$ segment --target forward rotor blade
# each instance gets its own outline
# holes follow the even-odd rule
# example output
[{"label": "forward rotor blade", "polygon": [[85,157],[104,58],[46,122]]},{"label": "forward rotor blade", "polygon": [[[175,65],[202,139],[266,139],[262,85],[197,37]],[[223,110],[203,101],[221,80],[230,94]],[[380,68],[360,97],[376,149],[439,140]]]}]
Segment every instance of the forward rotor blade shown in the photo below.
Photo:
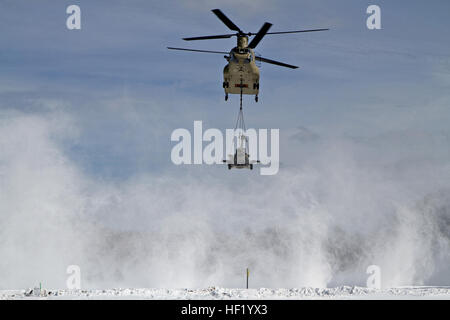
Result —
[{"label": "forward rotor blade", "polygon": [[268,32],[265,34],[282,34],[297,33],[314,32],[321,31],[325,31],[329,30],[329,28],[326,28],[322,29],[311,29],[305,30],[291,31],[273,32]]},{"label": "forward rotor blade", "polygon": [[261,57],[257,57],[259,56],[255,57],[256,60],[267,63],[272,64],[289,68],[293,69],[297,69],[299,67],[297,66],[291,65],[284,63],[269,59],[268,59]]},{"label": "forward rotor blade", "polygon": [[223,35],[218,35],[206,36],[194,37],[184,38],[182,39],[186,41],[199,40],[218,39],[221,39],[230,38],[236,34],[225,34]]},{"label": "forward rotor blade", "polygon": [[267,22],[261,27],[261,28],[252,40],[248,46],[249,47],[253,49],[255,48],[270,28],[271,28],[272,24]]},{"label": "forward rotor blade", "polygon": [[197,52],[208,53],[225,54],[229,54],[229,52],[215,51],[202,50],[192,49],[181,48],[167,47],[167,49],[173,50],[188,51]]},{"label": "forward rotor blade", "polygon": [[212,11],[226,26],[230,29],[234,31],[241,32],[240,28],[233,23],[220,9],[213,9]]}]

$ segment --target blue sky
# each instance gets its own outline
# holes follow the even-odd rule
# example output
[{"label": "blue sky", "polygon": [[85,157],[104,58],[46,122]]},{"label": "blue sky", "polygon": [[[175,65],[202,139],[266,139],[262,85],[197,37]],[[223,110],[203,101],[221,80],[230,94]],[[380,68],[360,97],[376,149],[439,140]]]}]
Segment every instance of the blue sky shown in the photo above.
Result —
[{"label": "blue sky", "polygon": [[[337,3],[330,1],[261,2],[239,8],[238,2],[190,4],[182,1],[164,4],[146,1],[125,2],[121,1],[40,1],[32,3],[21,1],[3,1],[1,14],[1,50],[2,82],[6,88],[1,93],[4,107],[26,108],[36,110],[36,106],[24,106],[22,100],[55,100],[69,105],[69,110],[86,126],[89,143],[80,145],[76,152],[85,152],[84,166],[91,169],[97,162],[92,144],[114,157],[112,144],[137,144],[145,136],[168,137],[176,127],[191,127],[194,119],[202,119],[208,127],[226,128],[233,125],[236,114],[236,98],[225,104],[221,87],[221,72],[225,62],[221,56],[166,51],[166,45],[227,51],[234,45],[234,39],[184,43],[180,38],[186,36],[229,32],[226,28],[209,10],[213,7],[220,7],[243,29],[256,32],[265,20],[274,23],[273,30],[289,30],[301,28],[331,27],[330,32],[293,35],[267,36],[257,49],[264,56],[300,65],[302,69],[290,70],[263,64],[261,72],[261,103],[256,104],[248,98],[247,125],[264,128],[294,128],[298,126],[312,126],[325,133],[346,133],[354,135],[376,134],[386,130],[406,129],[412,127],[434,130],[437,126],[445,131],[448,115],[433,116],[428,113],[427,104],[438,99],[448,99],[449,43],[445,40],[450,27],[446,14],[450,5],[444,1],[436,1],[431,4],[403,1],[389,2],[381,1],[383,30],[369,31],[365,25],[365,8],[373,2],[349,1]],[[82,12],[82,31],[70,31],[65,28],[65,8],[72,3],[80,5]],[[160,123],[156,128],[132,128],[121,119],[131,108],[137,111],[140,118]],[[101,164],[115,172],[132,173],[137,164],[121,154],[122,161]],[[145,170],[154,170],[165,164],[170,146],[158,142],[151,155],[159,160]],[[116,110],[109,110],[105,100],[134,99]],[[121,127],[129,132],[129,141],[122,141],[110,131]],[[128,150],[127,154],[134,158],[136,150]]]},{"label": "blue sky", "polygon": [[[254,2],[240,6],[238,2],[189,2],[177,1],[168,3],[145,1],[36,1],[3,1],[0,16],[2,81],[4,89],[0,93],[3,107],[39,112],[39,101],[49,100],[66,105],[84,128],[79,145],[73,147],[73,156],[87,170],[110,176],[126,177],[141,170],[157,170],[167,166],[170,149],[166,139],[174,128],[192,126],[193,120],[203,120],[207,127],[229,128],[233,125],[237,109],[236,97],[225,104],[221,87],[222,69],[225,63],[221,55],[213,55],[166,51],[166,45],[227,51],[234,46],[234,39],[191,42],[183,42],[180,37],[229,32],[226,28],[209,10],[220,6],[242,29],[254,32],[266,21],[273,23],[273,31],[306,28],[331,27],[329,32],[294,35],[267,36],[257,49],[263,56],[300,65],[301,69],[291,70],[263,64],[261,71],[261,103],[255,104],[250,97],[246,100],[247,125],[259,128],[295,128],[299,126],[311,127],[323,134],[376,135],[385,131],[418,128],[425,130],[446,130],[449,114],[430,115],[429,104],[440,99],[448,101],[449,42],[445,40],[449,30],[447,15],[449,4],[444,1],[435,1],[431,4],[403,1],[379,1],[382,11],[382,30],[370,31],[365,27],[367,1],[310,1]],[[80,5],[82,12],[82,31],[68,31],[65,26],[65,7],[74,3]],[[142,125],[134,126],[124,115],[137,112]],[[107,101],[121,103],[120,107],[112,110]],[[152,153],[141,150],[145,140]],[[107,154],[110,161],[101,160]],[[139,157],[145,165],[136,162]]]},{"label": "blue sky", "polygon": [[[450,147],[450,57],[448,1],[237,1],[109,1],[3,0],[0,5],[0,117],[3,133],[0,173],[4,176],[5,211],[22,205],[24,189],[31,194],[28,210],[38,203],[46,208],[60,208],[69,200],[71,216],[86,211],[107,227],[164,229],[172,218],[181,234],[189,227],[231,231],[253,225],[257,213],[256,229],[293,227],[292,218],[310,233],[285,241],[289,247],[309,241],[318,253],[328,238],[326,228],[344,230],[348,234],[368,235],[365,244],[370,247],[373,239],[380,239],[366,255],[388,268],[402,271],[400,257],[409,263],[424,261],[434,240],[413,238],[423,224],[435,226],[420,214],[407,216],[399,207],[414,207],[429,195],[449,189]],[[297,71],[264,64],[261,69],[260,101],[256,104],[252,97],[245,97],[244,106],[247,128],[280,128],[280,174],[272,177],[261,177],[257,172],[229,171],[220,166],[174,166],[170,160],[172,130],[179,128],[192,130],[194,120],[202,120],[205,128],[233,128],[238,110],[238,96],[232,96],[227,103],[223,100],[222,73],[225,61],[221,55],[168,51],[167,46],[226,51],[235,46],[235,39],[185,42],[182,37],[229,33],[227,29],[209,10],[220,7],[242,30],[256,32],[265,21],[273,23],[272,31],[330,27],[331,31],[296,35],[265,36],[257,48],[261,56],[301,66]],[[291,270],[287,279],[266,277],[274,287],[291,283],[322,285],[326,283],[362,283],[362,278],[350,278],[338,260],[311,282]],[[390,284],[429,283],[448,283],[448,256],[439,257],[434,274],[423,272],[428,266],[419,262],[414,274],[408,271],[390,278]],[[82,14],[82,30],[70,31],[66,29],[66,7],[72,4],[80,5]],[[371,4],[379,4],[382,15],[382,30],[367,30],[365,9]],[[391,251],[382,251],[384,237],[389,235],[393,216],[412,228],[400,226]],[[329,259],[320,254],[309,256],[311,246],[304,246],[297,254],[302,259],[310,256],[312,263],[303,267],[313,269]],[[261,248],[248,246],[249,261],[258,261]],[[183,274],[188,286],[202,282],[190,274]],[[219,283],[230,284],[221,273],[211,277]],[[110,264],[123,271],[120,259],[109,258]],[[199,218],[207,227],[187,224]],[[50,193],[40,194],[42,181],[48,189]],[[233,260],[237,252],[225,252],[224,256]],[[159,281],[156,277],[147,279],[149,286]],[[406,258],[397,252],[412,252]],[[42,171],[42,176],[34,176],[35,170]],[[206,233],[198,233],[213,242]]]}]

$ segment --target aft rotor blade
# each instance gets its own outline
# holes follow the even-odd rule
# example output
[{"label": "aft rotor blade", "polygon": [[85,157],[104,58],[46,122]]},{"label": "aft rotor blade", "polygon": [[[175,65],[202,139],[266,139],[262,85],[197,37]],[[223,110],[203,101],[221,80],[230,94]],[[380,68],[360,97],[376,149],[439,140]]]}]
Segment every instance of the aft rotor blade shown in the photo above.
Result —
[{"label": "aft rotor blade", "polygon": [[325,28],[321,29],[310,29],[306,30],[290,31],[272,32],[268,32],[265,34],[281,34],[298,33],[313,32],[322,31],[326,31],[330,29],[328,28]]},{"label": "aft rotor blade", "polygon": [[230,29],[234,31],[241,32],[240,28],[233,23],[220,9],[213,9],[212,11],[226,26]]},{"label": "aft rotor blade", "polygon": [[236,34],[225,34],[223,35],[218,35],[206,36],[194,37],[184,38],[182,39],[186,41],[199,40],[218,39],[221,39],[230,38]]},{"label": "aft rotor blade", "polygon": [[229,54],[229,52],[215,51],[203,50],[191,49],[181,48],[167,47],[167,49],[173,50],[188,51],[197,52],[208,53],[225,54]]},{"label": "aft rotor blade", "polygon": [[253,49],[255,48],[270,28],[271,28],[272,24],[267,22],[261,27],[261,28],[252,40],[248,46],[249,47]]},{"label": "aft rotor blade", "polygon": [[297,69],[299,67],[297,66],[291,65],[277,61],[257,56],[258,57],[255,57],[256,60],[267,63],[272,64],[289,68],[293,69]]}]

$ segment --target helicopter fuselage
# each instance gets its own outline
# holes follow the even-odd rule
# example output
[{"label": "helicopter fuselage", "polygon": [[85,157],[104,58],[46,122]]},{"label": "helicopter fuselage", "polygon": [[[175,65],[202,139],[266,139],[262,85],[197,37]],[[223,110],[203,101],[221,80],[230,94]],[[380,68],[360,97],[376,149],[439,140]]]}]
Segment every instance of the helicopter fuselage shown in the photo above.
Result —
[{"label": "helicopter fuselage", "polygon": [[[268,32],[272,24],[266,21],[257,33],[248,32],[244,32],[235,24],[219,9],[213,9],[212,12],[231,30],[236,33],[182,38],[186,41],[217,39],[227,39],[235,36],[237,39],[237,45],[230,52],[180,48],[169,47],[167,49],[176,50],[208,53],[223,54],[230,54],[224,57],[228,62],[223,71],[224,80],[223,85],[225,93],[225,100],[228,100],[228,94],[239,94],[242,108],[242,94],[255,95],[255,101],[258,102],[259,84],[260,73],[258,66],[255,61],[261,62],[297,70],[297,66],[255,55],[254,50],[266,34],[286,34],[312,32],[329,30],[328,28],[287,31]],[[254,35],[250,43],[247,40]]]},{"label": "helicopter fuselage", "polygon": [[241,88],[242,90],[242,94],[253,95],[257,96],[259,91],[259,79],[260,75],[259,70],[255,62],[255,54],[253,49],[247,47],[248,39],[247,37],[238,37],[238,45],[231,50],[229,56],[226,58],[228,62],[223,71],[224,78],[223,87],[226,94],[241,94]]},{"label": "helicopter fuselage", "polygon": [[234,94],[240,94],[242,85],[242,93],[249,95],[258,95],[259,89],[259,78],[260,76],[259,69],[256,65],[255,60],[255,55],[253,49],[241,49],[241,50],[234,48],[230,53],[228,64],[225,67],[223,72],[224,76],[224,81],[223,85],[225,93]]}]

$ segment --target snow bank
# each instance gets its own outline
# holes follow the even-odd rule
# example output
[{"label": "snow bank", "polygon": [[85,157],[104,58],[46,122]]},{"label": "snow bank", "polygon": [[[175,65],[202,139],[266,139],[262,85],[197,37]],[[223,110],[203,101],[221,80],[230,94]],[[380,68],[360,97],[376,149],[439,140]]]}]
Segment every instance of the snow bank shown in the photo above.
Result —
[{"label": "snow bank", "polygon": [[43,290],[40,295],[33,294],[33,290],[6,290],[0,291],[0,300],[15,299],[63,299],[67,300],[74,299],[171,299],[215,300],[238,299],[242,300],[249,299],[264,299],[268,300],[287,299],[399,299],[441,299],[450,300],[450,287],[410,287],[394,288],[379,290],[362,287],[356,287],[342,286],[334,288],[314,288],[310,287],[300,288],[288,288],[270,289],[266,288],[254,289],[237,289],[213,287],[201,289],[147,289],[143,288],[137,289],[130,288],[126,289],[88,290]]}]

